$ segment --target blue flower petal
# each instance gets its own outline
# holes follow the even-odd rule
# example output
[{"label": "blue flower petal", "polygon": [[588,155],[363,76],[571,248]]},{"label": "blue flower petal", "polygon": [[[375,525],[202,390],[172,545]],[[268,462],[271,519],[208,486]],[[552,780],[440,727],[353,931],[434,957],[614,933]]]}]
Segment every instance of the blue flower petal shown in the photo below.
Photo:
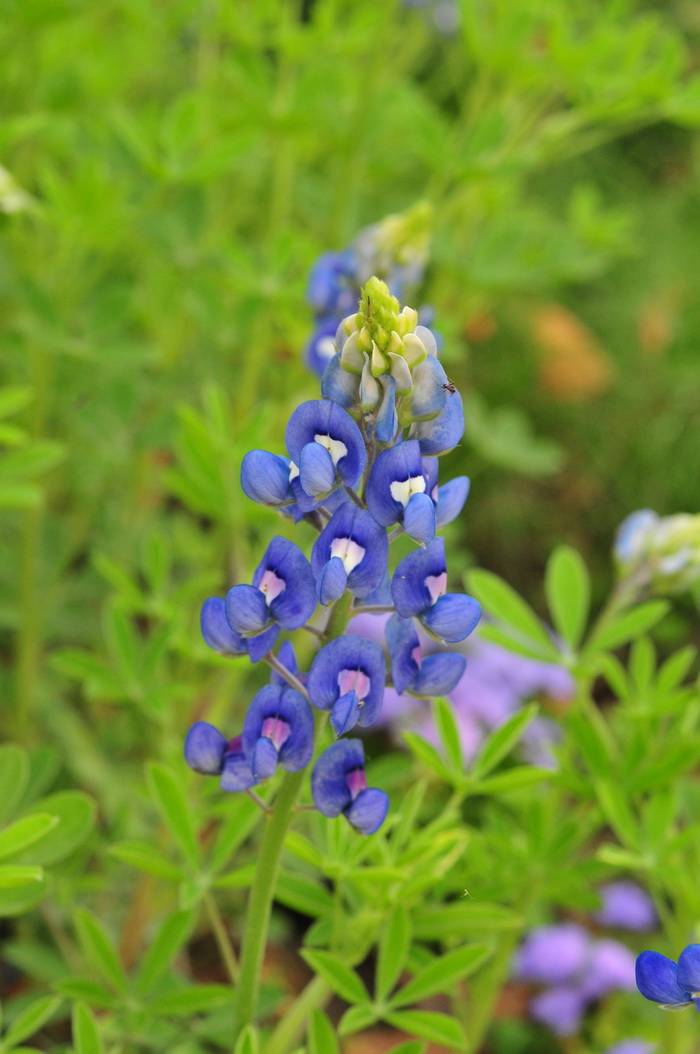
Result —
[{"label": "blue flower petal", "polygon": [[677,979],[677,963],[655,951],[644,951],[637,957],[635,970],[637,987],[642,995],[649,1000],[668,1005],[687,1003],[690,998],[689,993],[681,988]]},{"label": "blue flower petal", "polygon": [[206,599],[202,607],[200,621],[202,635],[208,646],[222,654],[238,656],[247,654],[247,646],[245,640],[229,626],[225,613],[225,603],[223,598],[216,597]]},{"label": "blue flower petal", "polygon": [[247,638],[246,642],[251,663],[257,663],[274,647],[280,634],[280,626],[276,623],[258,635]]},{"label": "blue flower petal", "polygon": [[401,494],[401,490],[395,486],[413,479],[417,480],[423,478],[423,466],[418,441],[408,441],[394,446],[379,453],[372,467],[367,487],[367,504],[374,519],[384,527],[390,527],[401,519],[404,513],[404,503],[391,492],[394,484],[394,493]]},{"label": "blue flower petal", "polygon": [[422,454],[426,456],[436,456],[447,452],[455,447],[461,439],[464,433],[464,420],[462,400],[460,393],[448,394],[444,410],[435,418],[429,421],[414,423],[411,427],[408,437],[419,441]]},{"label": "blue flower petal", "polygon": [[440,597],[430,609],[422,613],[420,617],[423,625],[435,638],[447,643],[454,643],[463,640],[474,630],[481,616],[481,607],[475,599],[465,594],[447,594]]},{"label": "blue flower petal", "polygon": [[[299,670],[297,661],[293,646],[290,641],[285,641],[281,646],[276,656],[279,663],[292,674],[299,677]],[[288,681],[274,670],[272,670],[270,677],[270,684],[286,685]]]},{"label": "blue flower petal", "polygon": [[343,671],[360,671],[369,681],[369,687],[360,708],[359,724],[365,727],[371,724],[378,718],[382,703],[386,677],[386,669],[383,651],[379,643],[351,634],[346,634],[330,642],[321,649],[313,660],[308,676],[307,687],[311,700],[316,707],[322,710],[330,710],[341,695],[349,691],[349,687],[341,688],[340,678]]},{"label": "blue flower petal", "polygon": [[414,386],[411,401],[411,416],[416,421],[426,421],[434,418],[444,410],[448,396],[445,387],[449,382],[443,367],[434,355],[429,356],[413,369],[413,380]]},{"label": "blue flower petal", "polygon": [[[385,530],[378,525],[370,513],[352,503],[345,503],[336,511],[314,544],[312,552],[312,570],[319,579],[324,568],[336,556],[340,557],[346,570],[348,587],[355,596],[364,598],[380,585],[386,573],[388,557],[388,540]],[[350,540],[353,544],[349,551],[341,544],[343,540]],[[353,554],[358,555],[359,550],[363,550],[359,563],[354,563]]]},{"label": "blue flower petal", "polygon": [[467,664],[466,658],[460,654],[447,652],[430,655],[424,658],[420,670],[409,688],[412,695],[427,697],[433,697],[445,695],[452,691],[463,675]]},{"label": "blue flower petal", "polygon": [[312,442],[305,445],[302,449],[299,461],[299,478],[302,489],[309,496],[318,497],[329,493],[336,484],[335,466],[328,451],[317,442]]},{"label": "blue flower petal", "polygon": [[325,370],[332,359],[336,354],[335,337],[337,326],[337,317],[333,315],[328,315],[317,320],[316,326],[306,346],[305,355],[306,364],[317,376],[322,378]]},{"label": "blue flower petal", "polygon": [[334,443],[341,443],[345,449],[341,456],[338,456],[335,467],[345,485],[354,486],[364,470],[366,459],[366,449],[360,430],[348,413],[334,401],[325,399],[308,401],[302,404],[293,412],[286,429],[285,440],[289,456],[298,466],[302,449],[309,443],[316,442],[316,436],[329,436]]},{"label": "blue flower petal", "polygon": [[453,479],[445,484],[438,487],[437,496],[436,519],[436,526],[440,528],[453,521],[460,514],[469,494],[470,484],[469,477],[461,476]]},{"label": "blue flower petal", "polygon": [[332,818],[338,816],[353,800],[347,780],[348,774],[356,769],[364,769],[364,749],[360,739],[340,739],[324,751],[317,760],[312,771],[311,780],[311,793],[316,808],[324,815]]},{"label": "blue flower petal", "polygon": [[253,586],[242,584],[233,587],[229,590],[224,601],[226,618],[233,631],[239,634],[255,634],[260,632],[268,626],[273,620],[273,616],[261,591]]},{"label": "blue flower petal", "polygon": [[294,630],[303,626],[316,608],[316,591],[314,577],[309,563],[302,551],[292,542],[277,535],[271,541],[262,560],[253,577],[253,586],[262,587],[265,583],[267,572],[272,572],[276,578],[284,581],[284,589],[271,600],[269,607],[271,614],[285,630]]},{"label": "blue flower petal", "polygon": [[324,398],[332,400],[347,409],[357,405],[359,398],[359,380],[357,376],[346,371],[341,364],[341,356],[338,352],[328,363],[322,376],[321,391]]},{"label": "blue flower petal", "polygon": [[290,464],[287,458],[263,450],[255,449],[245,454],[241,467],[240,479],[242,489],[250,499],[263,505],[276,506],[290,503],[293,497],[290,486]]},{"label": "blue flower petal", "polygon": [[224,760],[223,770],[221,776],[220,785],[223,790],[229,792],[245,791],[257,783],[249,762],[243,754],[238,752],[228,754]]},{"label": "blue flower petal", "polygon": [[353,690],[341,696],[334,704],[331,710],[330,723],[337,737],[349,731],[357,724],[360,714],[360,709],[357,694]]},{"label": "blue flower petal", "polygon": [[383,375],[380,380],[383,391],[383,397],[377,415],[375,433],[377,440],[382,443],[394,443],[398,430],[398,421],[395,396],[396,390],[396,382],[392,376]]},{"label": "blue flower petal", "polygon": [[250,705],[244,721],[242,736],[243,752],[253,765],[253,770],[258,774],[253,759],[256,743],[261,736],[266,719],[275,717],[287,723],[289,729],[289,736],[279,749],[279,762],[287,771],[294,772],[304,767],[312,757],[314,731],[313,712],[307,700],[298,692],[286,686],[267,685],[257,692]]},{"label": "blue flower petal", "polygon": [[700,944],[692,944],[685,947],[678,959],[677,982],[680,988],[694,994],[700,991]]},{"label": "blue flower petal", "polygon": [[228,747],[228,741],[216,727],[206,722],[201,721],[194,724],[189,730],[186,737],[184,747],[184,754],[185,760],[189,767],[202,774],[213,775],[219,774],[222,770],[225,754]]},{"label": "blue flower petal", "polygon": [[364,605],[388,606],[392,604],[391,589],[391,584],[387,567],[379,585],[370,593],[363,597],[362,600]]},{"label": "blue flower petal", "polygon": [[[437,498],[437,489],[439,474],[439,459],[436,457],[425,457],[421,458],[423,475],[426,481],[426,491],[436,502]],[[409,440],[409,442],[417,442],[417,440]]]},{"label": "blue flower petal", "polygon": [[417,658],[420,654],[420,647],[419,638],[412,619],[402,618],[398,615],[392,615],[386,624],[385,635],[391,658],[392,679],[395,690],[401,694],[412,684],[419,672],[420,668]]},{"label": "blue flower petal", "polygon": [[408,554],[399,564],[394,573],[391,586],[392,598],[398,614],[405,619],[417,615],[431,607],[434,601],[426,582],[447,573],[444,551],[444,539],[438,538],[429,543],[426,547]]},{"label": "blue flower petal", "polygon": [[423,545],[431,541],[435,535],[436,524],[435,507],[431,498],[426,493],[415,493],[410,497],[403,514],[403,525],[406,532],[411,538]]},{"label": "blue flower petal", "polygon": [[325,606],[333,603],[341,597],[347,587],[348,579],[342,560],[337,557],[333,557],[323,566],[317,581],[317,594],[320,603]]},{"label": "blue flower petal", "polygon": [[368,835],[375,833],[382,825],[387,815],[390,803],[388,795],[382,790],[375,788],[367,788],[361,791],[349,807],[344,810],[347,818],[353,827],[363,834]]},{"label": "blue flower petal", "polygon": [[279,758],[278,753],[272,741],[266,737],[261,737],[254,743],[252,754],[250,758],[250,767],[256,782],[265,779],[270,778],[276,770]]}]

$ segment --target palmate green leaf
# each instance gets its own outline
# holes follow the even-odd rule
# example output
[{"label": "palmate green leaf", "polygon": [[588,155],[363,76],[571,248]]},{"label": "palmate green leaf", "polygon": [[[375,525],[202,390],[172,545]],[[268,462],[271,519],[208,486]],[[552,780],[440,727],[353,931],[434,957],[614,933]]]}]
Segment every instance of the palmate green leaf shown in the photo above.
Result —
[{"label": "palmate green leaf", "polygon": [[233,997],[233,990],[228,986],[216,984],[202,984],[180,989],[165,996],[149,1001],[149,1009],[155,1016],[164,1016],[187,1017],[192,1014],[208,1012],[230,1003]]},{"label": "palmate green leaf", "polygon": [[43,869],[39,867],[6,865],[0,865],[0,889],[12,888],[30,885],[43,879],[44,875]]},{"label": "palmate green leaf", "polygon": [[234,1050],[234,1054],[260,1054],[260,1048],[258,1030],[252,1025],[247,1025],[243,1030],[237,1040]]},{"label": "palmate green leaf", "polygon": [[548,604],[554,627],[569,647],[575,649],[581,640],[587,622],[590,602],[590,578],[585,564],[580,554],[574,549],[568,546],[559,546],[551,555],[547,563],[545,579],[545,588]]},{"label": "palmate green leaf", "polygon": [[24,1008],[11,1024],[3,1038],[3,1048],[8,1049],[16,1046],[24,1040],[35,1035],[57,1010],[62,1001],[61,996],[46,996],[36,1000]]},{"label": "palmate green leaf", "polygon": [[0,859],[16,856],[28,847],[39,841],[60,822],[58,817],[47,813],[37,813],[18,820],[0,833]]},{"label": "palmate green leaf", "polygon": [[118,992],[125,992],[127,987],[126,975],[115,950],[101,922],[90,912],[84,908],[78,908],[75,913],[75,919],[76,931],[82,948],[89,962],[105,980],[111,986]]},{"label": "palmate green leaf", "polygon": [[313,1009],[309,1022],[308,1037],[309,1054],[340,1054],[340,1048],[335,1030],[328,1018],[321,1010]]},{"label": "palmate green leaf", "polygon": [[337,956],[329,952],[304,949],[301,954],[310,967],[327,982],[330,987],[347,1002],[353,1004],[369,1003],[369,995],[363,983],[355,971],[348,966]]},{"label": "palmate green leaf", "polygon": [[331,912],[333,905],[332,897],[325,886],[318,882],[297,874],[292,874],[283,870],[279,876],[275,892],[275,899],[296,911],[314,918]]},{"label": "palmate green leaf", "polygon": [[375,982],[375,996],[378,1001],[383,1001],[394,987],[405,964],[410,949],[412,936],[410,917],[403,907],[397,906],[390,915],[382,930],[379,943],[377,968]]},{"label": "palmate green leaf", "polygon": [[61,791],[42,799],[35,803],[30,814],[47,813],[57,816],[59,821],[41,840],[18,858],[17,862],[36,864],[44,866],[56,863],[66,858],[84,842],[94,827],[96,810],[94,801],[86,794],[80,791]]},{"label": "palmate green leaf", "polygon": [[464,759],[458,727],[453,709],[444,698],[434,698],[432,702],[433,716],[450,768],[461,774],[464,770]]},{"label": "palmate green leaf", "polygon": [[666,615],[670,608],[669,602],[662,600],[650,600],[620,614],[614,617],[592,634],[586,645],[585,654],[591,654],[597,651],[612,650],[646,633]]},{"label": "palmate green leaf", "polygon": [[338,1028],[338,1034],[341,1036],[348,1036],[364,1029],[375,1023],[378,1019],[378,1015],[374,1007],[368,1003],[355,1005],[349,1008],[345,1013],[341,1019]]},{"label": "palmate green leaf", "polygon": [[463,1049],[466,1039],[463,1028],[456,1019],[445,1014],[432,1011],[418,1010],[400,1010],[381,1015],[383,1019],[395,1027],[407,1033],[416,1035],[430,1042],[441,1044],[458,1050]]},{"label": "palmate green leaf", "polygon": [[482,569],[472,569],[469,573],[469,590],[481,604],[487,614],[499,621],[505,623],[525,644],[529,643],[544,655],[556,661],[558,653],[542,623],[535,613],[516,591],[497,575]]},{"label": "palmate green leaf", "polygon": [[416,975],[394,995],[390,1002],[391,1007],[399,1007],[418,1002],[435,994],[449,991],[456,982],[476,971],[490,954],[492,949],[487,944],[472,944],[439,956]]},{"label": "palmate green leaf", "polygon": [[521,709],[499,727],[489,734],[479,752],[472,766],[472,775],[476,779],[486,775],[502,760],[518,742],[529,724],[538,713],[538,705],[532,702]]},{"label": "palmate green leaf", "polygon": [[190,936],[195,922],[195,915],[193,911],[176,911],[166,918],[146,953],[141,963],[136,984],[138,992],[143,995],[149,992],[160,978],[168,969]]},{"label": "palmate green leaf", "polygon": [[76,1003],[73,1008],[72,1023],[73,1040],[76,1054],[104,1054],[104,1049],[95,1018],[89,1008],[81,1003]]},{"label": "palmate green leaf", "polygon": [[183,881],[186,876],[184,871],[173,864],[146,842],[131,841],[119,843],[109,847],[109,853],[118,859],[141,870],[173,882]]},{"label": "palmate green leaf", "polygon": [[10,817],[21,800],[29,777],[29,764],[26,752],[13,744],[3,744],[0,748],[0,824]]},{"label": "palmate green leaf", "polygon": [[152,763],[147,766],[147,779],[152,796],[170,833],[187,861],[194,870],[199,870],[201,858],[193,819],[190,808],[181,786],[172,770],[160,763]]}]

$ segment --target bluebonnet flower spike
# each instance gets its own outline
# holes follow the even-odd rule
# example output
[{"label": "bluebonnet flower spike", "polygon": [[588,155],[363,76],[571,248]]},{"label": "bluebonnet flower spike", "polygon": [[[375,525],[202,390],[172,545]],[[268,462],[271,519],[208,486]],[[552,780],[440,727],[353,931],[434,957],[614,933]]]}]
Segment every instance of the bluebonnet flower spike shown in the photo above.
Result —
[{"label": "bluebonnet flower spike", "polygon": [[382,648],[376,642],[353,635],[344,635],[332,641],[320,650],[313,661],[308,678],[308,689],[311,700],[320,710],[331,710],[331,723],[338,736],[348,731],[357,724],[363,727],[371,725],[378,718],[382,703],[386,674],[385,662]]},{"label": "bluebonnet flower spike", "polygon": [[300,693],[289,687],[277,685],[267,685],[256,694],[247,712],[242,733],[242,748],[257,780],[272,776],[279,763],[287,772],[295,772],[305,767],[311,759],[313,752],[314,723],[312,710],[308,702]]},{"label": "bluebonnet flower spike", "polygon": [[362,741],[355,739],[343,739],[333,744],[318,759],[312,772],[311,783],[312,798],[317,808],[323,815],[333,818],[343,813],[352,825],[363,834],[372,834],[382,825],[389,807],[389,798],[382,790],[366,787],[364,752]]},{"label": "bluebonnet flower spike", "polygon": [[386,532],[376,522],[369,512],[347,502],[335,512],[313,546],[311,566],[316,578],[320,602],[325,605],[336,601],[348,587],[355,597],[365,598],[380,585],[387,571],[388,543]]},{"label": "bluebonnet flower spike", "polygon": [[678,975],[678,964],[660,953],[653,951],[644,951],[637,958],[635,970],[637,987],[642,995],[648,1000],[659,1003],[664,1009],[677,1010],[692,1006],[693,994],[680,986]]},{"label": "bluebonnet flower spike", "polygon": [[248,639],[248,649],[252,661],[258,661],[274,644],[281,628],[288,630],[297,629],[304,625],[316,607],[316,590],[311,566],[302,552],[295,544],[277,535],[271,541],[262,560],[254,574],[252,585],[238,585],[229,590],[225,600],[226,618],[232,629]]},{"label": "bluebonnet flower spike", "polygon": [[463,675],[467,662],[465,657],[457,653],[445,652],[433,654],[423,658],[418,635],[411,619],[404,619],[397,615],[392,615],[385,628],[386,639],[391,657],[393,686],[400,695],[405,691],[420,697],[433,697],[445,695],[452,691]]},{"label": "bluebonnet flower spike", "polygon": [[399,615],[404,618],[417,617],[429,633],[438,639],[451,643],[465,639],[477,625],[481,614],[481,607],[475,599],[465,594],[446,594],[447,572],[444,551],[444,540],[440,538],[429,543],[425,548],[414,551],[401,561],[393,575],[391,588],[393,601]]}]

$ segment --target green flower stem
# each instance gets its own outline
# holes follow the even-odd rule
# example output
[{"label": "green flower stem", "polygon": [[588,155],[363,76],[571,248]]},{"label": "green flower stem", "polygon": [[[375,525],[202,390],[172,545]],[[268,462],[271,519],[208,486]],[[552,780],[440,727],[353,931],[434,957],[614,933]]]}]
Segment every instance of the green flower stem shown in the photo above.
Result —
[{"label": "green flower stem", "polygon": [[[235,998],[235,1039],[247,1025],[255,1021],[264,952],[266,947],[271,911],[285,836],[295,813],[305,777],[305,770],[286,775],[274,801],[272,814],[268,817],[252,883],[243,938],[239,980]],[[332,607],[325,637],[332,639],[344,633],[352,611],[352,595],[347,591]]]},{"label": "green flower stem", "polygon": [[326,982],[320,976],[314,976],[294,1001],[264,1046],[264,1054],[286,1054],[296,1046],[301,1039],[307,1026],[311,1010],[323,1008],[330,999],[332,992]]}]

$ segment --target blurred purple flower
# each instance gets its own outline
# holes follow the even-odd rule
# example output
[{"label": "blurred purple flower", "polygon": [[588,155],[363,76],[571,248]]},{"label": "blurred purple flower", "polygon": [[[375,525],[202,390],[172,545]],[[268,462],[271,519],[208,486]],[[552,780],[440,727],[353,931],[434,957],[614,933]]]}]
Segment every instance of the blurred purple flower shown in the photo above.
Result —
[{"label": "blurred purple flower", "polygon": [[590,936],[584,928],[573,922],[534,928],[527,936],[516,956],[515,965],[516,976],[523,981],[560,985],[566,984],[576,978],[583,970],[589,955]]},{"label": "blurred purple flower", "polygon": [[655,1044],[638,1039],[629,1039],[616,1044],[605,1052],[605,1054],[653,1054],[656,1050]]},{"label": "blurred purple flower", "polygon": [[644,890],[633,882],[622,880],[607,884],[599,889],[603,904],[601,909],[594,914],[595,921],[602,925],[642,931],[653,929],[657,922],[657,916],[652,900]]},{"label": "blurred purple flower", "polygon": [[569,1036],[578,1032],[586,1007],[586,997],[577,988],[565,986],[558,986],[539,993],[530,1003],[530,1012],[533,1019],[546,1025],[558,1036]]}]

